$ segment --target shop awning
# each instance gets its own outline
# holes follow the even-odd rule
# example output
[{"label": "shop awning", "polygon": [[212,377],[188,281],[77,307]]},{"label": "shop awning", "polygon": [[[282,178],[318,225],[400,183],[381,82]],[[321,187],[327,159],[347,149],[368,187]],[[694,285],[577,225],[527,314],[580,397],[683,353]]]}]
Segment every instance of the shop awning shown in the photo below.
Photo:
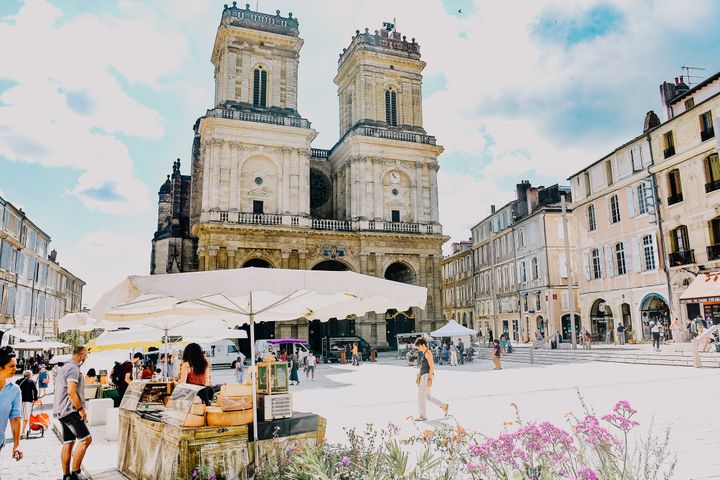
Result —
[{"label": "shop awning", "polygon": [[720,302],[720,271],[718,272],[704,273],[700,273],[680,297],[681,303],[697,303]]},{"label": "shop awning", "polygon": [[437,330],[431,332],[432,337],[455,337],[472,335],[476,335],[478,333],[474,330],[463,326],[454,320],[450,320],[446,325]]}]

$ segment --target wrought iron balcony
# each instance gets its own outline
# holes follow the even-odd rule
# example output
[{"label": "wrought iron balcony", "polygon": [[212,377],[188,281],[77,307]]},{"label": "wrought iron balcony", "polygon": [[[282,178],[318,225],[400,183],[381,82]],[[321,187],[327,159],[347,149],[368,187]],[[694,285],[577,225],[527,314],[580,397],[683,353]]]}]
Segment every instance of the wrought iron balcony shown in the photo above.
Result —
[{"label": "wrought iron balcony", "polygon": [[714,128],[709,128],[709,129],[701,131],[701,141],[705,141],[715,136],[714,132]]},{"label": "wrought iron balcony", "polygon": [[720,180],[717,180],[706,183],[705,186],[706,193],[709,193],[720,189]]},{"label": "wrought iron balcony", "polygon": [[664,150],[664,158],[668,158],[676,154],[674,146],[671,146]]},{"label": "wrought iron balcony", "polygon": [[711,245],[707,247],[707,250],[708,260],[720,260],[720,243],[712,245]]},{"label": "wrought iron balcony", "polygon": [[667,203],[668,205],[672,205],[683,201],[683,195],[681,192],[675,194],[668,197],[667,198]]},{"label": "wrought iron balcony", "polygon": [[686,250],[675,252],[669,254],[669,262],[671,267],[686,265],[695,263],[694,253],[694,249],[690,249]]},{"label": "wrought iron balcony", "polygon": [[311,157],[317,158],[328,159],[330,154],[330,150],[322,149],[311,148]]}]

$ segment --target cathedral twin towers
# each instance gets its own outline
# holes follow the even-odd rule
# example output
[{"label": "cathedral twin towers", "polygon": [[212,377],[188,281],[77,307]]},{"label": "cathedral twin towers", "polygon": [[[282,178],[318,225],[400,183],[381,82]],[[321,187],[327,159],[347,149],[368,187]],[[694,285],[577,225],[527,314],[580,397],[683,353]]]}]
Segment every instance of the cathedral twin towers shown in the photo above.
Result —
[{"label": "cathedral twin towers", "polygon": [[151,274],[248,267],[332,270],[347,270],[428,287],[427,308],[320,323],[306,320],[257,326],[258,337],[306,337],[316,350],[326,336],[359,336],[380,347],[395,345],[395,334],[416,331],[429,331],[442,321],[440,286],[441,248],[446,239],[438,219],[437,156],[444,150],[423,128],[422,105],[422,71],[425,66],[415,39],[408,40],[387,23],[379,32],[358,31],[339,57],[337,77],[341,138],[329,151],[310,147],[317,133],[297,110],[299,52],[304,42],[299,36],[297,18],[251,11],[234,5],[224,8],[212,52],[215,81],[215,105],[195,122],[190,175],[181,175],[179,159],[159,193],[158,229],[153,240]]}]

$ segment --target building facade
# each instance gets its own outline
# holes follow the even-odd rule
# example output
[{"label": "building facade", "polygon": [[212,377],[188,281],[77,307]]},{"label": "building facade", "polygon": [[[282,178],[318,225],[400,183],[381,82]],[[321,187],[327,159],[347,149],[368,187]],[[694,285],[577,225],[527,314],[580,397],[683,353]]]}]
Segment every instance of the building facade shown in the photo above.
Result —
[{"label": "building facade", "polygon": [[714,303],[681,305],[679,301],[680,296],[698,273],[705,271],[717,271],[720,267],[720,167],[718,138],[713,128],[720,113],[720,72],[691,89],[679,77],[674,84],[665,82],[660,88],[666,117],[666,121],[650,132],[655,164],[649,169],[656,179],[659,197],[658,201],[669,279],[672,316],[684,321],[700,317],[713,319],[715,323],[720,323],[720,305]]},{"label": "building facade", "polygon": [[[565,246],[565,230],[561,204],[561,195],[565,195],[568,205],[571,199],[569,188],[556,185],[549,187],[534,187],[525,181],[517,185],[517,197],[516,218],[513,226],[515,242],[519,300],[521,341],[529,341],[537,338],[537,331],[543,337],[560,332],[564,340],[571,340],[570,290],[574,298],[574,314],[576,318],[576,331],[579,331],[579,302],[577,284],[577,267],[575,263],[574,228],[572,212],[566,206],[570,249],[569,266]],[[572,272],[571,290],[568,289],[568,276]]]},{"label": "building facade", "polygon": [[357,31],[348,47],[340,54],[335,82],[338,87],[341,139],[328,151],[310,146],[317,133],[297,110],[299,56],[303,41],[299,36],[298,21],[292,16],[271,15],[231,6],[224,9],[212,52],[215,80],[215,106],[195,122],[190,178],[180,175],[179,167],[160,190],[158,229],[153,244],[152,273],[250,267],[332,270],[348,270],[428,287],[427,308],[348,319],[336,319],[324,324],[305,320],[257,326],[256,333],[260,339],[274,336],[307,338],[313,348],[319,348],[323,337],[358,335],[381,347],[394,347],[396,333],[434,329],[442,318],[440,274],[441,246],[446,240],[438,219],[437,158],[443,149],[423,128],[421,83],[424,66],[417,42],[407,40],[389,24],[374,33]]},{"label": "building facade", "polygon": [[653,179],[649,169],[653,162],[653,155],[648,138],[658,122],[651,111],[645,121],[645,132],[569,178],[571,182],[578,262],[582,266],[578,276],[582,329],[589,331],[595,341],[615,341],[616,328],[620,322],[624,323],[626,338],[640,341],[649,337],[649,322],[653,319],[669,320],[669,298],[663,257],[660,253],[661,238],[658,222]]},{"label": "building facade", "polygon": [[498,209],[491,205],[491,214],[471,228],[475,263],[476,291],[475,299],[476,311],[475,328],[481,330],[484,334],[491,328],[495,337],[504,333],[517,342],[521,339],[519,308],[519,293],[517,279],[517,271],[515,241],[513,223],[516,213],[517,201],[513,201]]},{"label": "building facade", "polygon": [[85,282],[60,265],[55,249],[48,253],[51,237],[29,219],[23,211],[4,199],[0,196],[0,325],[11,325],[26,333],[46,339],[56,338],[58,320],[67,313],[81,311],[82,292]]},{"label": "building facade", "polygon": [[472,241],[452,243],[452,254],[446,257],[441,261],[442,283],[443,319],[447,321],[453,320],[469,328],[474,328],[475,322],[475,299],[474,278],[474,265]]}]

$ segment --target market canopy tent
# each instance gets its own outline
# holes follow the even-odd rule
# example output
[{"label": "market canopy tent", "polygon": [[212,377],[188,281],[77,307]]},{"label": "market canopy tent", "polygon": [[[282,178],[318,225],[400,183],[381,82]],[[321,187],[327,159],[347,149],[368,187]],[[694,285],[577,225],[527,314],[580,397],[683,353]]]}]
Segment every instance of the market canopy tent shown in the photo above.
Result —
[{"label": "market canopy tent", "polygon": [[700,273],[680,297],[681,303],[701,303],[720,302],[720,271],[708,273]]},{"label": "market canopy tent", "polygon": [[11,345],[14,350],[44,350],[42,351],[51,350],[62,349],[70,347],[71,345],[65,343],[53,341],[34,341],[30,342],[22,342]]},{"label": "market canopy tent", "polygon": [[[142,323],[152,318],[194,318],[199,328],[210,319],[223,319],[233,325],[250,324],[251,365],[255,366],[254,323],[266,321],[289,321],[301,318],[326,321],[332,318],[345,318],[351,315],[361,316],[369,312],[383,313],[389,309],[407,310],[412,307],[425,308],[427,288],[382,279],[347,271],[342,272],[251,268],[146,276],[131,276],[103,295],[89,315],[96,320],[128,325],[133,322]],[[254,408],[253,428],[254,439],[257,439],[257,412]],[[253,380],[253,398],[256,393]]]},{"label": "market canopy tent", "polygon": [[38,336],[34,335],[24,332],[18,328],[10,326],[7,327],[11,327],[6,330],[2,331],[2,339],[0,345],[9,345],[9,339],[11,336],[20,341],[29,342],[39,341],[42,339]]},{"label": "market canopy tent", "polygon": [[463,326],[454,320],[450,320],[446,325],[437,330],[431,332],[431,337],[459,337],[464,336],[475,335],[478,333],[474,330]]}]

